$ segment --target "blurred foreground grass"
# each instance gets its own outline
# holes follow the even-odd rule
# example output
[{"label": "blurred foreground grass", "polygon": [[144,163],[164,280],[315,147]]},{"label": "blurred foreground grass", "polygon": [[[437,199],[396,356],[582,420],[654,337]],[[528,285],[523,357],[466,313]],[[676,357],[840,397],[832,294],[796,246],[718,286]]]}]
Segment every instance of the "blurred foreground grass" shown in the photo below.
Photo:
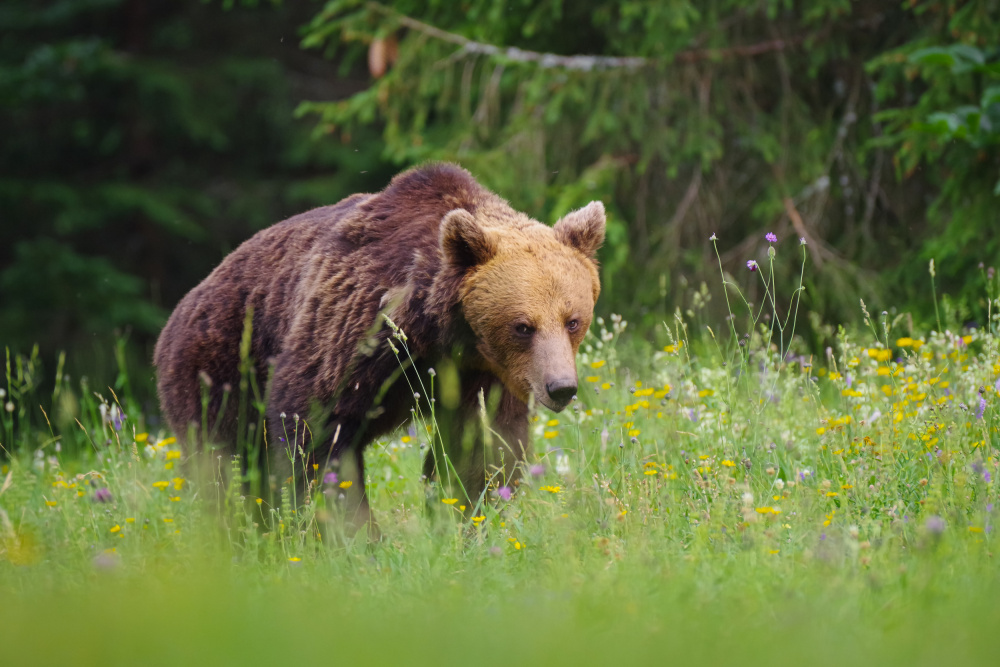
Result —
[{"label": "blurred foreground grass", "polygon": [[898,318],[866,316],[867,333],[840,336],[837,347],[818,359],[796,352],[793,336],[757,313],[723,343],[717,331],[689,332],[690,317],[679,314],[656,346],[627,336],[623,320],[599,321],[580,354],[581,399],[562,415],[540,414],[533,426],[537,456],[516,489],[492,488],[491,502],[470,513],[455,492],[420,479],[421,459],[433,430],[421,421],[372,446],[367,460],[368,487],[385,540],[318,540],[322,517],[337,513],[345,488],[320,470],[308,505],[258,503],[219,471],[232,465],[225,456],[197,465],[133,398],[123,363],[115,387],[101,391],[58,374],[52,394],[40,395],[40,367],[30,358],[8,360],[1,429],[6,457],[0,477],[0,650],[3,664],[247,664],[354,661],[395,664],[689,662],[757,664],[994,664],[998,659],[1000,573],[994,556],[1000,413],[1000,355],[994,319],[986,328],[917,336]]}]

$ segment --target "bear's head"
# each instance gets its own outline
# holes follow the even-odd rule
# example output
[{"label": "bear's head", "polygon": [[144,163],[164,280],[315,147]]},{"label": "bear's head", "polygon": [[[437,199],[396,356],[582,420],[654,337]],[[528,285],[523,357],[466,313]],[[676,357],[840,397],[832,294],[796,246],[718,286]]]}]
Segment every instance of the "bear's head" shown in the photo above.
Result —
[{"label": "bear's head", "polygon": [[449,212],[441,222],[441,245],[443,260],[464,275],[459,294],[462,311],[476,338],[477,351],[487,369],[494,373],[513,394],[526,401],[530,395],[551,410],[562,411],[577,393],[576,352],[590,324],[600,288],[595,255],[605,237],[605,210],[598,200],[567,215],[550,228],[508,208],[497,210],[481,206],[474,214],[462,208]]}]

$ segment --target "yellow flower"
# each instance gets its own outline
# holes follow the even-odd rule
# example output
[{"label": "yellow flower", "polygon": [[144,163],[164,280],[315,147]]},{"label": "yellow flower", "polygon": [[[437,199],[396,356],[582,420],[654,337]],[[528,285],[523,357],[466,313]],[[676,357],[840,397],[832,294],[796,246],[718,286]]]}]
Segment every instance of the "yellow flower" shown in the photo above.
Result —
[{"label": "yellow flower", "polygon": [[175,502],[179,501],[182,499],[178,496],[170,496],[169,499],[170,501]]},{"label": "yellow flower", "polygon": [[173,523],[175,519],[171,518],[163,518],[163,522],[168,523]]},{"label": "yellow flower", "polygon": [[166,452],[165,456],[165,460],[169,461],[181,458],[181,454],[179,450],[172,450]]},{"label": "yellow flower", "polygon": [[546,422],[546,427],[553,427],[558,425],[560,420],[556,419],[552,419]]},{"label": "yellow flower", "polygon": [[458,498],[445,498],[447,499],[442,499],[442,503],[449,505],[453,505],[458,502]]},{"label": "yellow flower", "polygon": [[601,389],[606,390],[610,389],[611,387],[610,383],[609,383],[606,382],[601,384]]},{"label": "yellow flower", "polygon": [[771,550],[769,552],[771,555],[775,555],[780,553],[780,550]]},{"label": "yellow flower", "polygon": [[147,441],[148,437],[148,433],[143,432],[145,433],[140,433],[135,436],[135,441],[139,443],[142,443]]},{"label": "yellow flower", "polygon": [[165,490],[170,483],[171,482],[165,481],[157,481],[152,484],[152,486],[161,490]]},{"label": "yellow flower", "polygon": [[968,529],[970,532],[977,533],[981,533],[983,532],[983,528],[975,526],[969,526]]},{"label": "yellow flower", "polygon": [[117,524],[110,528],[110,532],[113,533],[117,533],[122,530],[121,529],[120,525]]},{"label": "yellow flower", "polygon": [[558,436],[560,432],[556,431],[545,431],[543,435],[544,439],[552,439]]},{"label": "yellow flower", "polygon": [[756,512],[760,514],[774,514],[776,515],[781,513],[781,510],[770,506],[765,506],[767,507],[762,507],[756,508]]},{"label": "yellow flower", "polygon": [[635,437],[639,435],[640,435],[641,431],[638,429],[628,430],[628,435],[631,437]]},{"label": "yellow flower", "polygon": [[586,378],[585,376],[585,381],[592,383],[596,383],[600,381],[600,377],[598,376],[587,376]]},{"label": "yellow flower", "polygon": [[657,475],[658,471],[655,469],[648,469],[644,471],[644,475]]},{"label": "yellow flower", "polygon": [[339,487],[345,489],[349,488],[351,487],[353,482],[350,480],[347,480],[340,482]]},{"label": "yellow flower", "polygon": [[290,562],[300,562],[302,558],[298,557],[291,557],[287,560]]},{"label": "yellow flower", "polygon": [[132,524],[135,523],[135,518],[131,517],[125,519],[126,523]]},{"label": "yellow flower", "polygon": [[401,441],[404,445],[412,441],[412,438],[408,435],[404,435],[406,436],[402,436]]},{"label": "yellow flower", "polygon": [[822,435],[826,432],[826,428],[824,427],[820,427],[816,429],[817,436],[818,435]]},{"label": "yellow flower", "polygon": [[177,441],[176,437],[171,436],[162,440],[157,443],[156,447],[163,447],[171,445],[176,443]]},{"label": "yellow flower", "polygon": [[484,521],[486,517],[483,515],[475,517],[472,517],[472,522],[477,526]]},{"label": "yellow flower", "polygon": [[46,499],[45,504],[50,507],[54,507],[58,505],[57,501],[51,501],[47,500]]},{"label": "yellow flower", "polygon": [[729,460],[722,460],[721,464],[726,467],[734,467],[735,465],[733,461]]},{"label": "yellow flower", "polygon": [[637,397],[641,397],[650,396],[654,394],[655,390],[648,387],[643,389],[638,390],[633,394]]},{"label": "yellow flower", "polygon": [[555,486],[548,485],[540,487],[540,490],[549,492],[555,494],[559,493],[561,490],[561,486]]},{"label": "yellow flower", "polygon": [[704,389],[698,392],[699,397],[703,397],[701,398],[713,396],[715,392],[711,389]]},{"label": "yellow flower", "polygon": [[185,482],[184,478],[175,477],[172,480],[173,485],[175,490],[180,490]]},{"label": "yellow flower", "polygon": [[832,497],[836,497],[840,494],[837,492],[830,491],[825,494],[826,496],[832,498]]}]

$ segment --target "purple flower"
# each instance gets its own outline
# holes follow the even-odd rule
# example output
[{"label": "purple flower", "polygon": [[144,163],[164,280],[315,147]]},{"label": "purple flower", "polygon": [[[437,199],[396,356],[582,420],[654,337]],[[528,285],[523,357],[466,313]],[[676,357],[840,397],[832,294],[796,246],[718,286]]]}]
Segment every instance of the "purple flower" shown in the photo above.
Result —
[{"label": "purple flower", "polygon": [[978,410],[976,414],[976,419],[982,420],[987,404],[985,398],[982,396],[980,396],[979,406]]},{"label": "purple flower", "polygon": [[334,485],[338,483],[338,477],[336,472],[328,472],[324,475],[323,484]]},{"label": "purple flower", "polygon": [[506,486],[501,486],[496,491],[496,495],[501,499],[505,501],[509,501],[512,496],[512,491],[510,487]]},{"label": "purple flower", "polygon": [[925,523],[926,530],[934,535],[939,535],[943,533],[946,527],[945,521],[940,516],[929,516]]},{"label": "purple flower", "polygon": [[807,243],[806,238],[804,237],[800,237],[799,242],[800,240],[800,245],[806,245]]},{"label": "purple flower", "polygon": [[529,470],[531,476],[535,478],[539,478],[543,476],[546,471],[546,467],[542,464],[539,463],[531,466]]},{"label": "purple flower", "polygon": [[747,267],[751,272],[756,271],[758,267],[758,263],[754,260],[751,260],[747,261]]},{"label": "purple flower", "polygon": [[775,243],[777,242],[777,238],[775,234],[770,232],[766,234],[765,239],[770,243]]},{"label": "purple flower", "polygon": [[112,502],[113,497],[109,489],[105,487],[101,487],[95,491],[92,497],[94,502],[107,503]]}]

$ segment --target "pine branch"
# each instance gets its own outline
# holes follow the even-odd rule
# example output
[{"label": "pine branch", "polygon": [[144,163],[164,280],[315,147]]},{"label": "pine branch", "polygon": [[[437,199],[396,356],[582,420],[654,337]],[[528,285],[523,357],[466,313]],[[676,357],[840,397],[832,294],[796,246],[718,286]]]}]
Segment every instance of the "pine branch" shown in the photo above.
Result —
[{"label": "pine branch", "polygon": [[526,50],[515,47],[503,47],[474,41],[455,33],[449,32],[400,13],[378,2],[368,2],[367,8],[392,18],[401,25],[436,39],[458,45],[461,49],[458,55],[471,54],[505,58],[510,61],[532,63],[544,68],[562,68],[571,70],[586,71],[605,69],[637,69],[664,62],[691,63],[706,60],[717,60],[756,56],[797,46],[813,35],[801,35],[789,38],[781,38],[750,45],[713,49],[694,49],[677,52],[671,59],[655,59],[643,57],[624,57],[581,55],[570,56]]}]

